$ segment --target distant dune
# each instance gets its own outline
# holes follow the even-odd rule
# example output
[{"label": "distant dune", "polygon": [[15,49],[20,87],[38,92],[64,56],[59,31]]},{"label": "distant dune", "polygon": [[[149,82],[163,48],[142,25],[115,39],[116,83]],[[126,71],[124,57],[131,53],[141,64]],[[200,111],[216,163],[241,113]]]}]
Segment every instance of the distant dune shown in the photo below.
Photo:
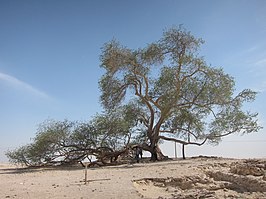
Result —
[{"label": "distant dune", "polygon": [[261,199],[266,197],[266,159],[230,159],[211,157],[198,157],[185,160],[174,160],[162,162],[132,164],[108,167],[88,168],[88,181],[86,185],[84,182],[84,169],[79,166],[72,167],[40,168],[21,168],[7,164],[0,164],[0,188],[1,186],[0,198],[84,198],[115,198],[113,199],[162,198],[191,199],[196,198],[256,198]]}]

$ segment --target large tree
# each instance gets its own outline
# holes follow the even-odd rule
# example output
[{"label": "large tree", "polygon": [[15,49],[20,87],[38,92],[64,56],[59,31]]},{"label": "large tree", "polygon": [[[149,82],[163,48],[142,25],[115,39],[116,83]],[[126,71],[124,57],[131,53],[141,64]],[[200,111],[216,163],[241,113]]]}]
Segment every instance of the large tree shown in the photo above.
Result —
[{"label": "large tree", "polygon": [[203,44],[203,40],[195,37],[189,32],[181,27],[168,29],[163,34],[162,38],[150,44],[145,47],[134,50],[121,45],[118,41],[113,40],[105,44],[102,49],[101,60],[101,67],[105,69],[105,73],[99,82],[101,90],[101,102],[107,111],[112,111],[122,104],[134,104],[132,111],[136,113],[136,116],[139,122],[138,126],[142,133],[144,128],[146,140],[144,138],[143,148],[150,152],[153,160],[164,158],[158,146],[159,140],[171,140],[185,145],[190,144],[203,145],[206,141],[213,142],[219,142],[223,136],[235,133],[251,133],[260,129],[256,121],[257,113],[245,112],[242,107],[243,102],[250,102],[254,100],[256,93],[250,89],[245,89],[239,93],[235,93],[235,83],[233,78],[224,72],[222,68],[213,67],[207,64],[203,57],[199,56],[199,48]]}]

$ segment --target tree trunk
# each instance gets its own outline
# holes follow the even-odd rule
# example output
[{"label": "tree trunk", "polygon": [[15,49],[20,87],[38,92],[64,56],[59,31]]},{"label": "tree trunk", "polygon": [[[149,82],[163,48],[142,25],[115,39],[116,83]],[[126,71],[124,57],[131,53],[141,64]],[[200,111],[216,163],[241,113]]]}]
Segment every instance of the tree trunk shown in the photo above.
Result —
[{"label": "tree trunk", "polygon": [[167,159],[168,157],[164,155],[163,154],[159,147],[158,143],[159,141],[159,128],[155,128],[155,131],[157,132],[150,133],[152,132],[148,133],[148,136],[150,140],[151,144],[149,146],[149,151],[151,154],[151,161],[155,161]]},{"label": "tree trunk", "polygon": [[158,160],[158,157],[156,151],[155,150],[151,152],[151,161],[155,161],[154,162]]},{"label": "tree trunk", "polygon": [[151,161],[157,161],[164,160],[168,158],[168,156],[165,156],[160,149],[158,145],[154,147],[152,151],[151,149]]}]

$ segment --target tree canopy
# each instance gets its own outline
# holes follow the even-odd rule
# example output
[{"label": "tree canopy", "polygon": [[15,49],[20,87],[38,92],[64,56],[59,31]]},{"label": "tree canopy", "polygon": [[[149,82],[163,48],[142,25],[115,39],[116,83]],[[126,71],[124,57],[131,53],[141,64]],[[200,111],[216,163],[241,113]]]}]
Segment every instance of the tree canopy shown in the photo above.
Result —
[{"label": "tree canopy", "polygon": [[257,123],[257,113],[245,112],[242,108],[244,102],[253,102],[257,93],[249,89],[245,89],[239,93],[235,94],[235,83],[234,78],[224,72],[222,68],[214,67],[207,64],[203,57],[199,56],[199,52],[200,46],[205,42],[201,39],[195,37],[181,26],[177,28],[172,28],[165,31],[161,39],[150,44],[143,48],[134,49],[130,49],[122,45],[118,41],[113,40],[105,44],[102,49],[101,60],[101,66],[106,70],[100,81],[101,94],[101,102],[106,110],[112,111],[118,106],[122,104],[133,103],[138,114],[138,125],[145,129],[147,138],[146,149],[152,153],[153,159],[161,158],[162,154],[158,148],[159,139],[170,140],[183,144],[192,144],[201,145],[208,141],[214,143],[219,142],[223,136],[235,133],[251,133],[259,130],[260,128]]}]

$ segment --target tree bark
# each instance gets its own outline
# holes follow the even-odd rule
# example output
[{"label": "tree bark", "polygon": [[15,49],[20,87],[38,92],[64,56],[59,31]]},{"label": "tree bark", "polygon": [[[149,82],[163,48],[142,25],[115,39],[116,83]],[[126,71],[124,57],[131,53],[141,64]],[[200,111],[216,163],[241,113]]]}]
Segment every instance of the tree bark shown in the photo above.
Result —
[{"label": "tree bark", "polygon": [[154,149],[150,151],[151,153],[151,161],[157,161],[164,160],[168,158],[168,156],[165,156],[162,152],[158,145],[157,145],[153,148]]}]

